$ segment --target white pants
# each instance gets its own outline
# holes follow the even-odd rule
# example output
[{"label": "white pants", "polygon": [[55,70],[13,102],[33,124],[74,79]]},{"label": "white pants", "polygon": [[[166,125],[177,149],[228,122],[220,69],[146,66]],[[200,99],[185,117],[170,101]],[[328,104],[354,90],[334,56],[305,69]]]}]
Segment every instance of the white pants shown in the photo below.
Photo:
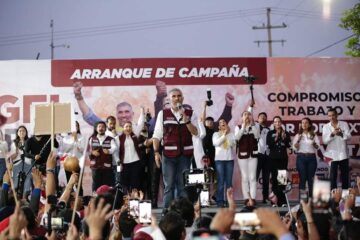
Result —
[{"label": "white pants", "polygon": [[256,199],[257,183],[256,179],[257,163],[257,158],[248,158],[246,159],[238,159],[238,164],[240,169],[241,175],[241,179],[242,191],[244,199],[249,199],[251,195],[251,199]]}]

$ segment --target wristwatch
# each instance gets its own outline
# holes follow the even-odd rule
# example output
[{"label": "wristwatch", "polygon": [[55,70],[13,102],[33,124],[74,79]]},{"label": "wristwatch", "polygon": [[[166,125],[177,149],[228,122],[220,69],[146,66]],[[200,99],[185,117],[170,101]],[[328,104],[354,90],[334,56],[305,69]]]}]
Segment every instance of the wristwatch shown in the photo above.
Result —
[{"label": "wristwatch", "polygon": [[54,174],[55,173],[55,169],[46,169],[46,172],[49,173],[53,173]]}]

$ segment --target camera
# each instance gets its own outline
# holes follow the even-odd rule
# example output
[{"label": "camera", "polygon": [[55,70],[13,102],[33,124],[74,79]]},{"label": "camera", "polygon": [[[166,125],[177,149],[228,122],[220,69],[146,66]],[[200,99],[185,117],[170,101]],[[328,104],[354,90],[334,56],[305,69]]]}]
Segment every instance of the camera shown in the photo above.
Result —
[{"label": "camera", "polygon": [[210,172],[206,169],[190,169],[184,171],[184,178],[185,186],[195,186],[199,185],[210,184],[211,182],[212,181]]},{"label": "camera", "polygon": [[211,91],[211,89],[207,89],[207,96],[208,100],[206,102],[207,107],[208,106],[212,106],[213,104],[213,102],[211,98],[212,98]]},{"label": "camera", "polygon": [[257,78],[258,77],[252,76],[254,75],[250,75],[246,77],[245,78],[245,82],[249,84],[254,84],[254,83]]},{"label": "camera", "polygon": [[231,227],[232,230],[248,230],[253,231],[254,229],[258,229],[260,225],[260,221],[255,212],[245,212],[243,213],[236,213],[234,217],[233,225]]}]

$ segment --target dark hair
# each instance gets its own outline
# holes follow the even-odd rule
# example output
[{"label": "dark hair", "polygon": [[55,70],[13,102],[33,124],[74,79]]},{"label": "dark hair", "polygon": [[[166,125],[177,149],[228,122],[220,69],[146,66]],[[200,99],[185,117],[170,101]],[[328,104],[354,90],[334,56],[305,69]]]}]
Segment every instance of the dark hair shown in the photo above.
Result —
[{"label": "dark hair", "polygon": [[192,106],[188,104],[184,104],[182,105],[184,109],[192,110]]},{"label": "dark hair", "polygon": [[209,120],[214,122],[214,118],[210,116],[209,116],[205,118],[205,121]]},{"label": "dark hair", "polygon": [[336,108],[330,108],[327,112],[327,113],[332,112],[334,112],[337,116],[338,114],[336,110]]},{"label": "dark hair", "polygon": [[27,206],[25,206],[21,207],[22,210],[28,223],[27,225],[27,229],[30,230],[36,227],[36,220],[35,220],[36,218],[34,213],[31,208]]},{"label": "dark hair", "polygon": [[[303,119],[302,117],[301,123],[303,120],[307,120],[308,121],[310,126],[309,125],[308,131],[310,135],[311,138],[313,139],[315,135],[314,131],[314,127],[310,118],[306,117],[304,117]],[[303,132],[303,130],[301,126],[300,125],[299,134],[302,134]]]},{"label": "dark hair", "polygon": [[277,117],[282,123],[282,118],[279,116],[274,116],[273,118],[273,122]]},{"label": "dark hair", "polygon": [[[105,200],[105,205],[108,204],[113,204],[113,198],[112,194],[106,193],[105,194],[101,194],[96,197],[95,202],[95,206],[96,208],[98,204],[101,198]],[[110,223],[111,222],[107,221],[102,230],[102,239],[107,239],[110,233]],[[83,228],[85,236],[89,237],[89,227],[85,220],[83,223]],[[110,208],[109,212],[111,210]]]},{"label": "dark hair", "polygon": [[297,220],[301,222],[303,228],[304,234],[305,239],[307,239],[309,234],[308,235],[308,230],[306,217],[304,213],[300,208],[299,211],[297,213]]},{"label": "dark hair", "polygon": [[98,134],[97,129],[98,125],[103,124],[105,127],[106,129],[106,123],[103,121],[99,121],[95,123],[94,126],[94,130],[92,136],[96,136]]},{"label": "dark hair", "polygon": [[266,119],[267,117],[267,116],[266,112],[261,112],[258,114],[258,118],[260,115],[265,115]]},{"label": "dark hair", "polygon": [[15,146],[18,147],[19,147],[20,139],[20,137],[18,136],[18,132],[22,127],[26,132],[26,134],[24,140],[25,142],[28,138],[28,132],[27,128],[23,125],[22,125],[18,127],[16,131],[16,138],[14,140]]},{"label": "dark hair", "polygon": [[[64,220],[64,222],[70,223],[72,219],[72,216],[73,210],[68,208],[66,208],[59,212],[58,216],[63,218]],[[78,214],[75,214],[74,223],[74,224],[78,231],[82,230],[81,229],[81,220]],[[68,229],[63,229],[66,230]]]},{"label": "dark hair", "polygon": [[111,120],[116,122],[116,118],[113,116],[111,115],[106,118],[106,122],[110,121]]},{"label": "dark hair", "polygon": [[205,229],[210,229],[210,225],[212,221],[212,217],[208,215],[204,214],[206,215],[201,214],[203,215],[199,218],[196,218],[194,222],[194,230]]},{"label": "dark hair", "polygon": [[222,118],[221,118],[217,121],[220,122],[221,120],[225,121],[226,124],[228,124],[228,121],[226,119]]},{"label": "dark hair", "polygon": [[130,121],[126,121],[125,120],[124,125],[127,124],[128,124],[132,125],[132,122]]},{"label": "dark hair", "polygon": [[329,239],[329,232],[331,225],[330,223],[331,217],[329,214],[315,213],[313,213],[313,217],[314,223],[319,233],[320,239]]},{"label": "dark hair", "polygon": [[182,238],[182,237],[185,231],[185,223],[178,212],[170,211],[161,219],[159,223],[159,227],[166,239],[177,240],[183,239]]},{"label": "dark hair", "polygon": [[181,197],[181,198],[171,201],[169,208],[169,211],[173,211],[179,213],[182,218],[185,222],[186,227],[192,226],[194,219],[194,207],[190,200],[186,198]]},{"label": "dark hair", "polygon": [[134,218],[131,217],[129,213],[130,212],[126,210],[122,212],[119,217],[119,229],[124,237],[129,238],[131,237],[134,229],[137,224],[137,223]]}]

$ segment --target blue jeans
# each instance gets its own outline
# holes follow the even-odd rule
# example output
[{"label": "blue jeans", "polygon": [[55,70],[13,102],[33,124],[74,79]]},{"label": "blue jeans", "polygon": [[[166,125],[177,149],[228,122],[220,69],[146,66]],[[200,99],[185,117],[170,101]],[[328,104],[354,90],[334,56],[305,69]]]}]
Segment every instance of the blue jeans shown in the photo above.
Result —
[{"label": "blue jeans", "polygon": [[6,171],[6,165],[5,158],[0,158],[0,179],[1,183],[3,181],[3,177]]},{"label": "blue jeans", "polygon": [[[217,176],[217,196],[216,200],[218,206],[223,206],[225,202],[224,194],[226,197],[225,189],[229,188],[232,187],[232,180],[234,164],[234,161],[232,160],[225,161],[221,160],[215,160],[215,165]],[[225,187],[226,184],[226,188]]]},{"label": "blue jeans", "polygon": [[165,190],[164,188],[164,193],[163,200],[165,208],[169,207],[170,202],[174,199],[175,195],[175,188],[178,196],[187,197],[185,190],[183,174],[184,170],[190,169],[191,158],[183,156],[181,156],[174,158],[169,158],[163,155],[162,166],[163,179]]},{"label": "blue jeans", "polygon": [[305,190],[306,182],[308,183],[309,196],[312,196],[314,178],[317,167],[317,162],[316,155],[310,155],[298,154],[297,157],[296,161],[296,165],[299,175],[300,179],[299,188],[301,190]]}]

